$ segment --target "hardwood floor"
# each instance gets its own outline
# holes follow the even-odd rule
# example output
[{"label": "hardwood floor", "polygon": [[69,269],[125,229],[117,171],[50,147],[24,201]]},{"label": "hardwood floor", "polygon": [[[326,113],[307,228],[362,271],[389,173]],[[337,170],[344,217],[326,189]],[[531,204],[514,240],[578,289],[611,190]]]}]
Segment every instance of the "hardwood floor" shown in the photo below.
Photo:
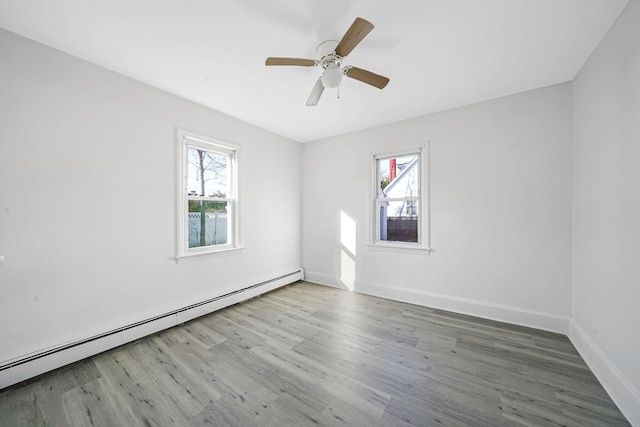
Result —
[{"label": "hardwood floor", "polygon": [[340,425],[367,426],[611,426],[629,425],[565,336],[339,290],[305,282],[300,282],[91,358],[0,392],[0,426],[273,426]]}]

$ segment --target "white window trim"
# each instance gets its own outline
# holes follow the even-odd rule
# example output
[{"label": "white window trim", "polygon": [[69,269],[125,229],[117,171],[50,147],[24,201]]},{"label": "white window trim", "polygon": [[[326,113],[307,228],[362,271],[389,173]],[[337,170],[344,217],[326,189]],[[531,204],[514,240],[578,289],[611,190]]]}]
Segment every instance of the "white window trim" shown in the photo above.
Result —
[{"label": "white window trim", "polygon": [[[391,147],[371,153],[369,162],[370,178],[370,216],[368,249],[374,251],[382,251],[428,255],[433,250],[430,246],[430,226],[429,155],[429,141],[425,141],[413,146],[407,146],[396,148]],[[419,213],[418,220],[418,243],[408,242],[382,241],[378,239],[379,210],[378,205],[378,190],[379,184],[378,180],[377,161],[381,159],[416,154],[419,158],[419,175],[420,189],[418,209]]]},{"label": "white window trim", "polygon": [[[213,257],[233,255],[239,253],[243,248],[240,243],[240,226],[239,219],[240,205],[239,198],[238,167],[240,146],[236,144],[196,133],[188,130],[177,128],[176,133],[178,151],[177,160],[177,219],[176,236],[177,248],[176,263],[183,263]],[[231,224],[231,243],[223,245],[215,245],[203,247],[189,248],[187,241],[188,234],[187,211],[185,204],[188,199],[187,177],[188,173],[187,162],[187,146],[198,147],[211,151],[225,153],[231,155],[231,180],[232,184],[231,193],[231,205],[229,217]]]}]

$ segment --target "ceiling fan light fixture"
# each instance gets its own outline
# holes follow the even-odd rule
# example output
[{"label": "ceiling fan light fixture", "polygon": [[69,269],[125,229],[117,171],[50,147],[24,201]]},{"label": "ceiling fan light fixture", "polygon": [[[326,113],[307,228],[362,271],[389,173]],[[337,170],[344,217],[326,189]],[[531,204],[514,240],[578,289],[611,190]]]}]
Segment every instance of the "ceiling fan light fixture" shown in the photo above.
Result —
[{"label": "ceiling fan light fixture", "polygon": [[342,71],[336,66],[328,66],[324,71],[321,77],[322,83],[325,88],[335,88],[339,86],[341,82],[342,78]]},{"label": "ceiling fan light fixture", "polygon": [[341,68],[342,63],[349,54],[375,26],[363,18],[357,17],[339,42],[334,40],[328,40],[321,43],[317,48],[317,59],[292,58],[288,57],[268,57],[265,62],[265,66],[300,66],[311,67],[320,66],[324,69],[321,75],[317,80],[307,101],[306,106],[316,106],[325,88],[338,88],[338,94],[343,75],[362,82],[380,89],[384,88],[389,82],[389,78],[349,65]]}]

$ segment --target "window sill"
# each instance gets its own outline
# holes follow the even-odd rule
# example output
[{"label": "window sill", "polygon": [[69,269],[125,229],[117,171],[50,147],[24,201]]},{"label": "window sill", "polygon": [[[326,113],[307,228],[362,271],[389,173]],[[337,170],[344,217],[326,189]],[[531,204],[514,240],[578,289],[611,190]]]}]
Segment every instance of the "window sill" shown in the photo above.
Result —
[{"label": "window sill", "polygon": [[240,246],[231,248],[212,251],[192,253],[184,254],[176,256],[175,260],[177,264],[179,264],[196,261],[203,260],[209,258],[215,258],[227,256],[238,255],[243,251],[244,247]]},{"label": "window sill", "polygon": [[388,243],[369,243],[367,245],[369,250],[374,251],[381,251],[402,253],[406,253],[424,255],[429,255],[433,249],[427,247],[415,245],[408,245]]}]

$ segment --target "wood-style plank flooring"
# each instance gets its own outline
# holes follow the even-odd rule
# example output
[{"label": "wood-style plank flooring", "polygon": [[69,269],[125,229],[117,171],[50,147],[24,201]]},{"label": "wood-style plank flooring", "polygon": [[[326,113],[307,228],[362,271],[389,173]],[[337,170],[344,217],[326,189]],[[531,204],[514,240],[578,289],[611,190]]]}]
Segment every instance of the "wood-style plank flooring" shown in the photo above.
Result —
[{"label": "wood-style plank flooring", "polygon": [[300,282],[85,360],[0,392],[0,426],[318,426],[616,426],[629,425],[565,336],[339,290],[305,282]]}]

